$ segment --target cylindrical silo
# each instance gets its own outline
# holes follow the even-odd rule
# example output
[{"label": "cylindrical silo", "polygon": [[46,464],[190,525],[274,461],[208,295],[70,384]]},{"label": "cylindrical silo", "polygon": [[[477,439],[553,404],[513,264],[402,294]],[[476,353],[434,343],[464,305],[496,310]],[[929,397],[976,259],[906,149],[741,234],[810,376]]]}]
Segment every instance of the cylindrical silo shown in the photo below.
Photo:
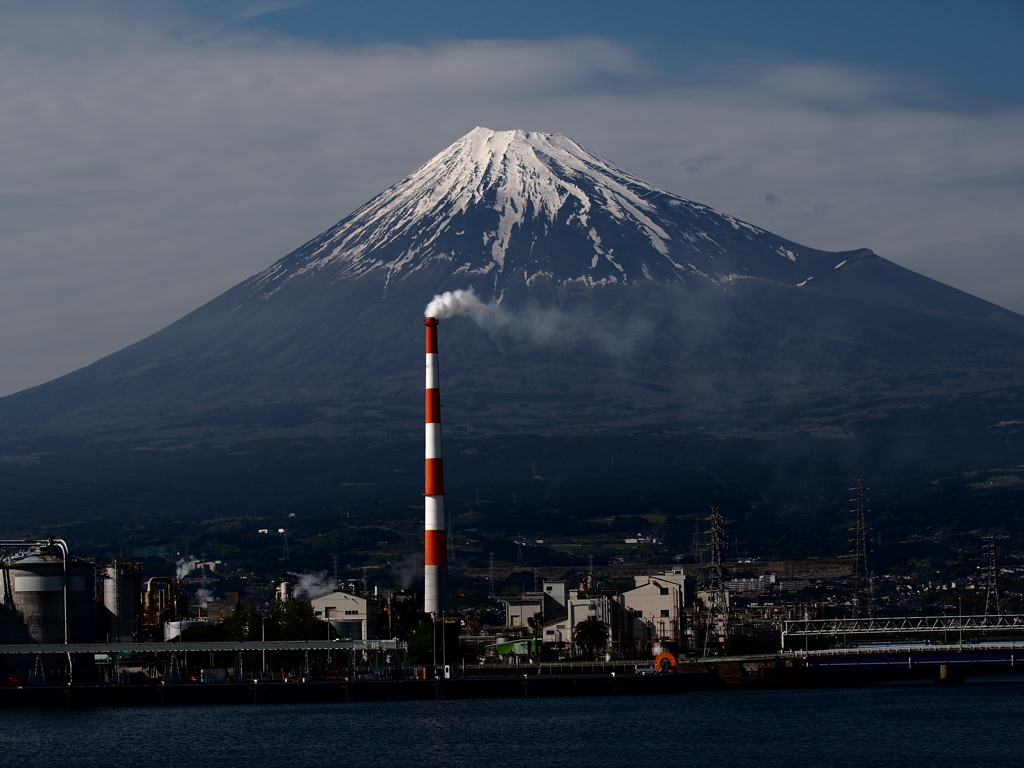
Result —
[{"label": "cylindrical silo", "polygon": [[29,642],[49,644],[92,642],[95,636],[94,595],[95,568],[93,564],[70,555],[63,541],[56,539],[34,544],[5,558],[3,578],[0,582],[4,606],[17,618],[4,642]]},{"label": "cylindrical silo", "polygon": [[114,641],[131,641],[138,638],[141,605],[140,598],[142,587],[142,569],[139,563],[121,560],[114,560],[99,567],[97,575],[102,606],[102,612],[98,639]]}]

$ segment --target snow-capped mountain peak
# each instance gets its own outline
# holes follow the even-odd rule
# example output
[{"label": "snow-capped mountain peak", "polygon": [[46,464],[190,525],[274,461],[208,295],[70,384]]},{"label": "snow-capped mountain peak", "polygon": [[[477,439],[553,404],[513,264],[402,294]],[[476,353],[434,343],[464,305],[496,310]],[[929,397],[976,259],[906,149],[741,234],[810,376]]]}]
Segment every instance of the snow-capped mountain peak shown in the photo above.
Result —
[{"label": "snow-capped mountain peak", "polygon": [[[540,274],[558,282],[577,281],[588,285],[650,281],[673,282],[695,279],[727,280],[750,275],[806,279],[807,275],[790,273],[802,248],[750,225],[654,187],[592,153],[565,135],[518,130],[496,131],[478,126],[402,180],[256,278],[270,292],[297,277],[328,271],[332,279],[353,279],[379,272],[390,283],[430,264],[445,263],[454,274],[489,275],[497,294],[514,279],[530,282]],[[735,264],[736,253],[750,258]]]}]

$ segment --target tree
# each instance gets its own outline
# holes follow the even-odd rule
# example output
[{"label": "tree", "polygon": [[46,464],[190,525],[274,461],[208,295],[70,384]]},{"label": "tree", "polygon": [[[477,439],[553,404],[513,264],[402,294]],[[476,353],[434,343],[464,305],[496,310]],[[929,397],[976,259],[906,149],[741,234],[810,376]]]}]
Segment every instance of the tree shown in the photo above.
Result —
[{"label": "tree", "polygon": [[414,664],[450,664],[460,661],[463,657],[459,638],[460,628],[457,622],[427,621],[419,626],[415,632],[409,637],[407,650],[409,661]]},{"label": "tree", "polygon": [[328,624],[316,618],[315,613],[310,603],[297,598],[293,598],[284,603],[274,604],[269,610],[266,621],[267,625],[267,638],[281,640],[322,640],[328,636]]},{"label": "tree", "polygon": [[254,604],[248,603],[240,606],[227,617],[220,625],[223,629],[225,639],[234,641],[257,640],[262,639],[262,629],[263,617]]},{"label": "tree", "polygon": [[265,617],[252,603],[239,606],[221,625],[224,639],[235,641],[256,640],[321,640],[328,637],[328,625],[317,619],[311,605],[300,599],[293,598],[283,604],[273,604]]},{"label": "tree", "polygon": [[543,617],[541,613],[537,612],[528,618],[527,622],[535,638],[541,636],[543,625]]},{"label": "tree", "polygon": [[596,652],[606,647],[609,635],[609,628],[607,624],[593,616],[578,623],[574,630],[573,638],[575,645],[593,657]]}]

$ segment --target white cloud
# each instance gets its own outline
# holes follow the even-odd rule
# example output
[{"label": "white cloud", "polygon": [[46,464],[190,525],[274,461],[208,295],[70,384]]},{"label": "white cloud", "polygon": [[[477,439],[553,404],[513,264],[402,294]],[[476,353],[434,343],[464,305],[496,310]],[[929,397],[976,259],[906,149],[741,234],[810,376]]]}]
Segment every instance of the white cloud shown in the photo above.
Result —
[{"label": "white cloud", "polygon": [[[110,9],[53,4],[47,14],[24,5],[7,15],[0,62],[0,307],[0,394],[36,384],[90,362],[153,332],[284,255],[399,179],[475,125],[563,132],[654,184],[736,215],[801,243],[832,250],[866,246],[904,265],[1024,312],[1020,201],[1024,196],[1024,112],[1019,105],[961,106],[930,84],[823,64],[757,63],[716,78],[660,69],[628,47],[599,39],[529,42],[457,42],[432,46],[335,47],[272,37],[197,30],[180,17],[142,18]],[[238,3],[238,12],[254,12],[277,4]]]}]

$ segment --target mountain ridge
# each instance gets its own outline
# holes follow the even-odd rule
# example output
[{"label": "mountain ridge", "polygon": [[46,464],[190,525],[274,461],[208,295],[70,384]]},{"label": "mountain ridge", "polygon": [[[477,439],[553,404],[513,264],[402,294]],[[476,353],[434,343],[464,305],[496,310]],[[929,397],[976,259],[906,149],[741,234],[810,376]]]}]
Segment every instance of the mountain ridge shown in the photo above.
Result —
[{"label": "mountain ridge", "polygon": [[[833,253],[808,248],[646,184],[562,136],[477,128],[347,217],[266,269],[148,338],[53,382],[0,399],[0,457],[82,458],[114,467],[141,463],[219,468],[227,485],[253,482],[253,467],[288,467],[294,478],[272,475],[300,503],[331,504],[343,475],[346,488],[385,475],[396,484],[389,497],[417,496],[411,479],[422,450],[422,310],[436,293],[471,288],[496,309],[489,317],[444,320],[440,329],[446,446],[456,453],[451,464],[506,491],[520,482],[501,467],[526,464],[526,454],[551,456],[547,476],[567,479],[543,498],[640,499],[706,483],[709,471],[740,496],[763,493],[750,484],[767,482],[783,497],[787,481],[805,490],[837,472],[909,472],[921,478],[989,462],[1018,463],[1013,416],[1024,403],[1024,317],[900,267],[867,249]],[[628,481],[595,478],[583,489],[592,449],[625,440],[646,457]]]},{"label": "mountain ridge", "polygon": [[[560,281],[577,280],[589,285],[640,281],[671,282],[709,276],[724,277],[730,275],[712,263],[730,253],[720,242],[754,244],[762,260],[777,261],[776,272],[801,279],[792,266],[800,255],[809,269],[827,253],[803,247],[733,217],[651,186],[561,135],[521,131],[493,131],[479,126],[385,192],[253,279],[261,293],[272,293],[280,283],[322,270],[334,270],[336,279],[354,279],[379,270],[387,273],[386,284],[435,260],[443,261],[455,275],[494,275],[493,291],[500,296],[503,285],[520,269],[527,282],[542,274]],[[557,227],[563,243],[558,261],[565,262],[574,249],[585,255],[568,270],[545,253],[535,254],[536,244]],[[472,218],[476,233],[483,239],[464,237]]]}]

